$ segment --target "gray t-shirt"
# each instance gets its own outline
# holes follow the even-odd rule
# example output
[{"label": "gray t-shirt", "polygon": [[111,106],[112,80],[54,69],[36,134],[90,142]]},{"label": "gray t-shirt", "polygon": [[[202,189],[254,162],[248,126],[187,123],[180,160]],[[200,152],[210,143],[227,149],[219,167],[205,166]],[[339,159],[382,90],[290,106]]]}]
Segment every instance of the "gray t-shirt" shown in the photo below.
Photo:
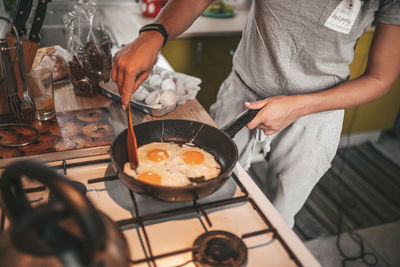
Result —
[{"label": "gray t-shirt", "polygon": [[361,2],[361,6],[349,33],[342,33],[329,28],[323,25],[340,4],[352,4],[355,0],[254,0],[242,36],[233,60],[234,69],[248,86],[263,98],[283,94],[289,95],[293,94],[314,92],[330,88],[348,79],[349,75],[349,65],[353,59],[355,44],[367,27],[375,20],[382,23],[400,25],[400,0],[366,0]]}]

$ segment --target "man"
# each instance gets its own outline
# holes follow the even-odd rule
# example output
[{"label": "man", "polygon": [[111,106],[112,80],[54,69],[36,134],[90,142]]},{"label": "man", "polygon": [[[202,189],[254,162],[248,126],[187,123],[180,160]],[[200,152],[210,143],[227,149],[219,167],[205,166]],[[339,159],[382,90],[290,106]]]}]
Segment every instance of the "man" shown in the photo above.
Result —
[{"label": "man", "polygon": [[[400,70],[400,0],[372,0],[368,1],[352,0],[254,0],[239,44],[233,59],[233,71],[221,86],[216,102],[211,108],[211,113],[219,126],[224,124],[245,109],[261,109],[256,117],[247,125],[248,129],[239,133],[235,139],[240,153],[240,162],[246,164],[256,141],[264,141],[266,150],[270,150],[268,157],[268,171],[265,180],[259,182],[270,199],[289,225],[294,226],[294,216],[302,206],[316,183],[328,169],[337,149],[343,117],[343,109],[360,105],[379,98],[386,93],[399,74]],[[163,44],[165,35],[162,29],[142,31],[137,39],[120,50],[115,57],[112,78],[118,85],[122,98],[122,106],[126,106],[131,95],[148,76]],[[212,1],[208,0],[170,0],[156,19],[154,23],[162,24],[171,39],[184,32]],[[349,64],[352,60],[356,42],[364,31],[375,20],[377,24],[366,71],[361,77],[349,81]]]}]

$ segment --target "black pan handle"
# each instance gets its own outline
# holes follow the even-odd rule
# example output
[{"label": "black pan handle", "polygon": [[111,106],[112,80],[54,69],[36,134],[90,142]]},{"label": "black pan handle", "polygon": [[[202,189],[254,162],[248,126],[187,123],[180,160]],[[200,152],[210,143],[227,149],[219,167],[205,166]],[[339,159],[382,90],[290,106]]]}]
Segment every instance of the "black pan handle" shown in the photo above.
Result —
[{"label": "black pan handle", "polygon": [[220,129],[225,132],[232,138],[245,126],[257,115],[260,109],[255,109],[253,110],[247,109],[229,122],[224,126]]},{"label": "black pan handle", "polygon": [[[29,220],[34,228],[36,221],[48,221],[50,215],[56,213],[50,209],[58,205],[51,205],[49,201],[48,206],[32,207],[26,197],[22,189],[21,178],[25,176],[39,181],[48,187],[57,197],[55,201],[60,201],[63,205],[63,209],[70,211],[85,237],[83,241],[80,254],[84,263],[87,264],[93,259],[95,253],[104,247],[106,234],[105,226],[98,212],[88,199],[67,179],[52,169],[37,162],[31,161],[21,161],[9,165],[4,171],[0,180],[1,200],[2,207],[13,224],[20,225],[26,225],[27,217],[34,216]],[[43,209],[47,209],[47,212],[39,212]],[[38,208],[38,212],[34,211]]]}]

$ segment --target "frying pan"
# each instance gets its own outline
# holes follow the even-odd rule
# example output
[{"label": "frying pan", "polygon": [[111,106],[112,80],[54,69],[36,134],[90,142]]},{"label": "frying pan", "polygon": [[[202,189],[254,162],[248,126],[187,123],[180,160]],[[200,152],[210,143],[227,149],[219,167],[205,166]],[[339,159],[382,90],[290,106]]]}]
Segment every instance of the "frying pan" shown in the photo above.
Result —
[{"label": "frying pan", "polygon": [[127,135],[127,130],[122,131],[112,142],[110,152],[110,156],[114,166],[117,170],[118,176],[125,184],[129,188],[134,192],[160,200],[171,202],[180,202],[191,201],[202,198],[211,194],[217,190],[228,180],[232,173],[238,158],[238,153],[237,148],[232,139],[238,131],[254,118],[259,110],[246,110],[237,117],[220,129],[197,121],[178,119],[163,119],[155,120],[139,123],[134,126],[134,131],[137,138],[138,147],[153,142],[174,142],[178,144],[191,143],[207,151],[212,154],[221,166],[221,171],[218,177],[205,181],[201,181],[185,186],[177,187],[167,186],[163,186],[147,183],[134,178],[128,175],[123,172],[124,165],[128,160],[126,145]]}]

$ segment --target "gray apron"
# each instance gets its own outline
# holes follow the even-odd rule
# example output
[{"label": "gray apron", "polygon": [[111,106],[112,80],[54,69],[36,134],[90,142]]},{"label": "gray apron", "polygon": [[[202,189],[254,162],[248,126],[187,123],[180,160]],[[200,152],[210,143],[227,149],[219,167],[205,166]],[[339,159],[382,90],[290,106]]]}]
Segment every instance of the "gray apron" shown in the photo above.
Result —
[{"label": "gray apron", "polygon": [[[217,97],[217,101],[211,108],[211,114],[220,127],[244,110],[244,101],[252,101],[278,95],[290,95],[316,92],[331,88],[347,80],[349,76],[349,65],[353,59],[355,44],[366,28],[375,18],[378,22],[400,25],[400,1],[386,0],[379,1],[341,0],[253,0],[247,21],[244,27],[242,37],[233,59],[233,71],[221,86]],[[240,153],[239,161],[245,168],[249,167],[254,148],[261,145],[265,153],[269,151],[267,173],[258,183],[289,225],[294,226],[294,216],[303,205],[314,186],[329,167],[338,147],[342,125],[344,110],[336,110],[313,114],[299,118],[284,130],[271,136],[265,136],[260,132],[244,129],[234,138]],[[337,21],[337,11],[343,9],[354,16],[345,17],[352,25],[345,34],[334,23],[342,23],[342,20]]]},{"label": "gray apron", "polygon": [[[336,110],[303,116],[282,131],[271,136],[265,136],[263,132],[259,130],[242,129],[234,138],[239,151],[239,162],[245,169],[249,167],[252,158],[257,151],[253,148],[261,146],[265,153],[269,153],[267,164],[267,173],[257,182],[278,211],[290,226],[294,226],[294,216],[302,207],[313,188],[322,176],[329,168],[338,146],[343,118],[343,110]],[[210,114],[219,126],[225,125],[230,120],[245,110],[244,101],[253,101],[261,99],[240,80],[233,71],[220,87],[216,102],[210,107]]]}]

